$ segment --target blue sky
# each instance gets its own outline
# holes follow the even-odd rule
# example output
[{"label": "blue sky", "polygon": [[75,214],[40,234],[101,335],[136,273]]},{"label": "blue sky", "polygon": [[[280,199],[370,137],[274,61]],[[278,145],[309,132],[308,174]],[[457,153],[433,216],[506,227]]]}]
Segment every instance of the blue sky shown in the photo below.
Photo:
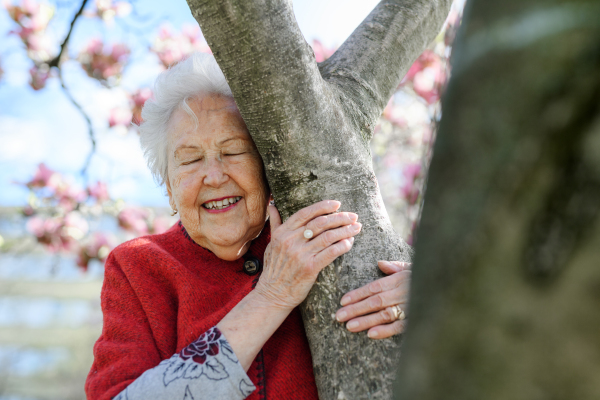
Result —
[{"label": "blue sky", "polygon": [[[0,8],[0,57],[5,74],[0,84],[0,206],[17,206],[25,204],[28,191],[12,182],[24,182],[31,177],[38,163],[43,162],[51,168],[72,175],[77,183],[80,178],[78,173],[83,165],[90,148],[85,121],[69,102],[56,80],[50,80],[45,89],[35,92],[27,84],[30,61],[25,57],[19,41],[14,35],[6,36],[12,25],[5,11]],[[135,204],[151,206],[168,206],[162,189],[157,187],[146,167],[136,134],[123,135],[107,129],[105,119],[109,110],[118,96],[87,78],[76,62],[67,62],[64,66],[65,79],[73,94],[93,118],[98,144],[89,172],[91,182],[100,179],[108,182],[113,196]],[[156,59],[143,53],[161,20],[167,21],[177,30],[184,24],[196,24],[184,0],[166,1],[151,0],[138,3],[138,13],[150,16],[149,21],[142,24],[130,23],[133,27],[128,33],[118,29],[105,29],[100,21],[87,18],[81,18],[74,31],[71,52],[80,48],[93,36],[100,36],[110,41],[126,41],[137,44],[136,63],[124,73],[123,84],[128,90],[140,85],[150,85],[159,69]],[[378,2],[374,0],[294,0],[294,7],[299,25],[308,41],[316,37],[329,46],[340,45]],[[58,8],[49,32],[59,44],[66,31],[68,20],[73,14],[74,7]]]}]

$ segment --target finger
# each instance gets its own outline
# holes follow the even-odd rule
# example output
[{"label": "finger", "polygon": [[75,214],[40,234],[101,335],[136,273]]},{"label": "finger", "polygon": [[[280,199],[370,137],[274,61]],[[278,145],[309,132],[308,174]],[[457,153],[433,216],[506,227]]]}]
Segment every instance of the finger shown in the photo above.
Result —
[{"label": "finger", "polygon": [[376,326],[392,323],[398,319],[392,307],[387,307],[387,308],[376,313],[371,314],[364,316],[352,319],[346,323],[346,327],[349,331],[354,332],[358,332],[366,330]]},{"label": "finger", "polygon": [[347,225],[339,228],[328,230],[324,232],[315,238],[312,239],[307,245],[307,250],[312,253],[317,253],[324,250],[324,249],[341,240],[356,236],[360,231],[363,225],[359,223],[355,223],[351,225]]},{"label": "finger", "polygon": [[403,270],[410,269],[412,265],[410,262],[392,261],[378,261],[378,265],[381,271],[387,275],[390,275],[394,273],[399,272]]},{"label": "finger", "polygon": [[317,217],[306,224],[305,228],[313,231],[313,238],[314,238],[323,232],[332,229],[348,225],[351,225],[357,221],[358,215],[354,213],[348,212],[341,212],[321,216]]},{"label": "finger", "polygon": [[408,300],[408,285],[401,285],[399,287],[374,295],[357,303],[346,306],[336,312],[336,319],[341,322],[347,321],[353,318],[377,312],[387,307],[394,305],[401,305],[403,310]]},{"label": "finger", "polygon": [[286,224],[290,230],[295,230],[306,225],[310,221],[319,216],[332,213],[339,209],[341,204],[339,201],[331,200],[325,200],[304,208],[292,215],[286,222]]},{"label": "finger", "polygon": [[382,339],[390,337],[404,332],[406,327],[407,320],[400,320],[394,322],[390,324],[381,325],[376,327],[371,328],[368,332],[369,338],[374,339]]},{"label": "finger", "polygon": [[282,224],[281,218],[279,213],[277,209],[273,204],[269,204],[268,208],[267,209],[269,216],[271,231],[272,232],[278,227]]},{"label": "finger", "polygon": [[326,248],[317,254],[316,253],[315,258],[314,265],[318,266],[319,271],[334,261],[338,257],[346,253],[351,249],[354,242],[354,237],[349,237],[351,238],[344,239]]},{"label": "finger", "polygon": [[396,273],[390,276],[378,279],[362,287],[349,292],[343,296],[340,302],[342,306],[350,305],[374,295],[400,286],[405,280],[410,280],[410,271],[409,270]]}]

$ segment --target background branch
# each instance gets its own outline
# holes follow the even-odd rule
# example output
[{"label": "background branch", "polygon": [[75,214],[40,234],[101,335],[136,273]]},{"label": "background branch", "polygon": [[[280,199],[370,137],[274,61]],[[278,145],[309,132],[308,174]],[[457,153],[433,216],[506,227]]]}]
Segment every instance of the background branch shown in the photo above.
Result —
[{"label": "background branch", "polygon": [[82,107],[74,98],[67,87],[66,87],[62,73],[62,69],[58,67],[58,77],[62,88],[65,94],[70,101],[81,114],[84,118],[87,124],[88,128],[88,134],[90,139],[91,147],[90,151],[87,157],[83,167],[80,173],[85,176],[90,163],[92,157],[95,152],[96,148],[96,143],[95,136],[91,120],[89,116]]},{"label": "background branch", "polygon": [[68,32],[60,47],[60,50],[58,55],[48,63],[49,67],[60,67],[61,59],[68,47],[68,43],[72,33],[74,27],[77,20],[81,16],[86,5],[88,0],[83,0],[79,9],[74,16],[70,24],[70,27]]}]

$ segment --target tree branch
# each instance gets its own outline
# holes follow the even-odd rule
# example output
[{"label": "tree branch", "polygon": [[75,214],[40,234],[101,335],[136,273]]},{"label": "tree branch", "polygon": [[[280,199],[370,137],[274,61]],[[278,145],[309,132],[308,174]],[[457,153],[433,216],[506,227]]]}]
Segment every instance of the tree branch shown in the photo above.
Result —
[{"label": "tree branch", "polygon": [[[53,59],[48,63],[49,67],[59,67],[62,57],[64,53],[68,47],[68,43],[75,24],[77,20],[82,14],[88,0],[83,0],[81,5],[79,9],[72,19],[69,30],[62,44],[61,43],[59,54]],[[62,79],[61,82],[62,85]]]},{"label": "tree branch", "polygon": [[65,84],[62,73],[62,69],[58,68],[59,73],[58,76],[61,86],[64,92],[67,97],[75,107],[79,111],[86,121],[88,128],[88,133],[90,140],[91,144],[91,148],[81,172],[82,175],[85,175],[89,166],[92,157],[95,152],[96,148],[96,144],[95,137],[91,120],[80,104],[76,101]]},{"label": "tree branch", "polygon": [[396,88],[414,61],[425,49],[440,31],[450,9],[452,0],[382,0],[370,14],[334,54],[319,66],[324,79],[343,88],[344,92],[351,94],[354,104],[345,104],[364,114],[363,124],[373,127]]},{"label": "tree branch", "polygon": [[[267,140],[272,143],[257,143],[258,147],[262,145],[269,146],[278,141],[278,137],[294,131],[293,126],[300,125],[300,119],[306,118],[306,104],[309,104],[327,88],[321,77],[311,48],[305,40],[296,22],[291,1],[280,0],[264,2],[237,0],[214,1],[208,0],[187,0],[192,13],[199,23],[203,33],[233,92],[235,99],[247,125],[251,132],[259,127],[254,124],[266,113],[272,115],[273,119],[278,121],[279,129],[269,132],[262,132],[258,141]],[[291,96],[294,101],[280,101]]]}]

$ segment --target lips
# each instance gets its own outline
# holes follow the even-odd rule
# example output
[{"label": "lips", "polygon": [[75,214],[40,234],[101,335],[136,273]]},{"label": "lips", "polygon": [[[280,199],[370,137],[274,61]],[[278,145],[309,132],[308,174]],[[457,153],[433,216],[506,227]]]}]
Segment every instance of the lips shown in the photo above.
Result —
[{"label": "lips", "polygon": [[217,200],[212,200],[202,204],[202,208],[203,207],[209,210],[220,210],[228,207],[238,202],[243,197],[239,196],[233,196],[231,197],[224,198]]}]

